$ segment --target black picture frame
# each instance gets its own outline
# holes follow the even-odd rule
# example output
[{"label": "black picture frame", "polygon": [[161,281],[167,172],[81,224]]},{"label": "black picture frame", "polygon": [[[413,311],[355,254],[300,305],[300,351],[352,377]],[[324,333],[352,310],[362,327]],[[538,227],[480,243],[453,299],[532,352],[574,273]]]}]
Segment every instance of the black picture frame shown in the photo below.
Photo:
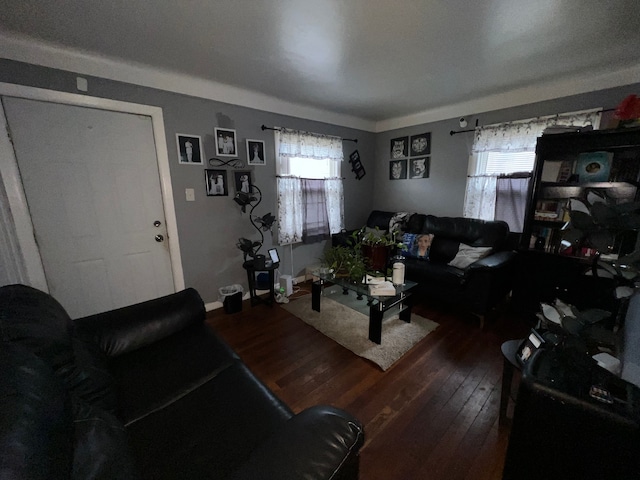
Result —
[{"label": "black picture frame", "polygon": [[418,179],[429,178],[430,168],[430,157],[427,156],[423,157],[417,157],[409,159],[409,166],[408,179]]},{"label": "black picture frame", "polygon": [[351,162],[351,169],[355,173],[357,181],[364,177],[366,173],[361,161],[360,156],[358,150],[356,150],[350,154],[349,159],[350,164]]},{"label": "black picture frame", "polygon": [[248,165],[253,165],[266,166],[266,161],[265,142],[261,140],[247,139],[246,142],[247,155]]},{"label": "black picture frame", "polygon": [[178,153],[179,164],[184,165],[204,165],[204,152],[201,137],[196,135],[184,134],[177,133],[176,136],[177,149]]},{"label": "black picture frame", "polygon": [[214,132],[216,148],[216,156],[223,157],[238,157],[236,130],[215,127]]},{"label": "black picture frame", "polygon": [[227,178],[227,170],[205,169],[205,183],[207,196],[228,196],[229,194]]},{"label": "black picture frame", "polygon": [[427,132],[422,134],[416,135],[410,137],[410,156],[423,156],[431,154],[431,133]]},{"label": "black picture frame", "polygon": [[401,159],[397,160],[391,160],[389,163],[389,180],[401,180],[407,178],[407,159]]},{"label": "black picture frame", "polygon": [[391,139],[390,144],[390,158],[393,160],[408,157],[408,153],[409,137],[405,136]]},{"label": "black picture frame", "polygon": [[236,193],[241,192],[245,193],[250,194],[252,190],[252,186],[251,173],[250,171],[234,171],[235,191]]}]

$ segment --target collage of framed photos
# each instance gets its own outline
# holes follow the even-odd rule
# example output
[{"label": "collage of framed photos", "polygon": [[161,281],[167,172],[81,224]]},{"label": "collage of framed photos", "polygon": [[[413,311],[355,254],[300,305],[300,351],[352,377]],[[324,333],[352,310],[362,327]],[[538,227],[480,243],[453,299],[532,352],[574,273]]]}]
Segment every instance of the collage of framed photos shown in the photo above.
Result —
[{"label": "collage of framed photos", "polygon": [[[177,133],[176,138],[179,165],[211,166],[220,167],[215,169],[204,168],[206,196],[228,196],[231,189],[228,182],[232,182],[236,192],[251,193],[251,170],[236,170],[247,165],[265,166],[267,161],[264,140],[246,139],[246,163],[239,159],[236,129],[216,128],[214,129],[215,149],[215,158],[209,159],[207,163],[203,146],[202,137],[197,135]],[[233,168],[233,179],[229,175],[228,166]]]},{"label": "collage of framed photos", "polygon": [[431,132],[421,134],[394,138],[390,142],[389,180],[416,179],[429,178],[431,146]]}]

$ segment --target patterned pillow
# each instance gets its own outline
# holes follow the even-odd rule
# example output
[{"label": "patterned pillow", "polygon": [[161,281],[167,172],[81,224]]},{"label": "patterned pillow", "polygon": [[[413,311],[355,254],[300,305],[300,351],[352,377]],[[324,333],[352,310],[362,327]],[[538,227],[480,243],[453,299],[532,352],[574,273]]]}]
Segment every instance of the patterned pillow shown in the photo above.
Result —
[{"label": "patterned pillow", "polygon": [[[430,246],[434,238],[434,234],[428,234],[424,233],[420,234],[413,234],[405,233],[402,237],[402,241],[403,245],[402,254],[407,257],[413,257],[423,259],[429,259],[429,252]],[[426,239],[426,250],[420,250],[421,246],[420,244],[422,238]],[[423,240],[422,247],[424,248],[425,245]]]},{"label": "patterned pillow", "polygon": [[474,247],[461,243],[460,243],[458,252],[453,260],[448,265],[463,269],[480,259],[489,255],[492,249],[491,247]]}]

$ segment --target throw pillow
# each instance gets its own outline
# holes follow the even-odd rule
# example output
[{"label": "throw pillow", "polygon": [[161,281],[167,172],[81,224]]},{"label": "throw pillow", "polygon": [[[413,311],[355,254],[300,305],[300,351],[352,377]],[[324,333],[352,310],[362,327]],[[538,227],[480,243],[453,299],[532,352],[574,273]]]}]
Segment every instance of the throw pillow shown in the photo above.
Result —
[{"label": "throw pillow", "polygon": [[458,252],[453,260],[448,265],[463,269],[480,259],[486,257],[491,252],[492,248],[490,247],[474,247],[461,243],[460,243]]},{"label": "throw pillow", "polygon": [[420,234],[411,234],[405,233],[402,237],[402,241],[403,245],[402,254],[407,257],[413,257],[423,259],[429,259],[429,249],[434,238],[433,234],[424,233]]}]

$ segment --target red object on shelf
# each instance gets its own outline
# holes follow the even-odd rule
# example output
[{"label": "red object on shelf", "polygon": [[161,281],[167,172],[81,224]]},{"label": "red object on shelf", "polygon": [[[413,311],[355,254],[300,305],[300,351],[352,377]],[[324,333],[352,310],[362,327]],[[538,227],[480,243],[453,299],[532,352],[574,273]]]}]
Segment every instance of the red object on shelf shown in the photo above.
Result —
[{"label": "red object on shelf", "polygon": [[640,118],[640,99],[634,94],[633,94],[626,97],[618,106],[615,111],[615,117],[621,120],[631,120]]}]

